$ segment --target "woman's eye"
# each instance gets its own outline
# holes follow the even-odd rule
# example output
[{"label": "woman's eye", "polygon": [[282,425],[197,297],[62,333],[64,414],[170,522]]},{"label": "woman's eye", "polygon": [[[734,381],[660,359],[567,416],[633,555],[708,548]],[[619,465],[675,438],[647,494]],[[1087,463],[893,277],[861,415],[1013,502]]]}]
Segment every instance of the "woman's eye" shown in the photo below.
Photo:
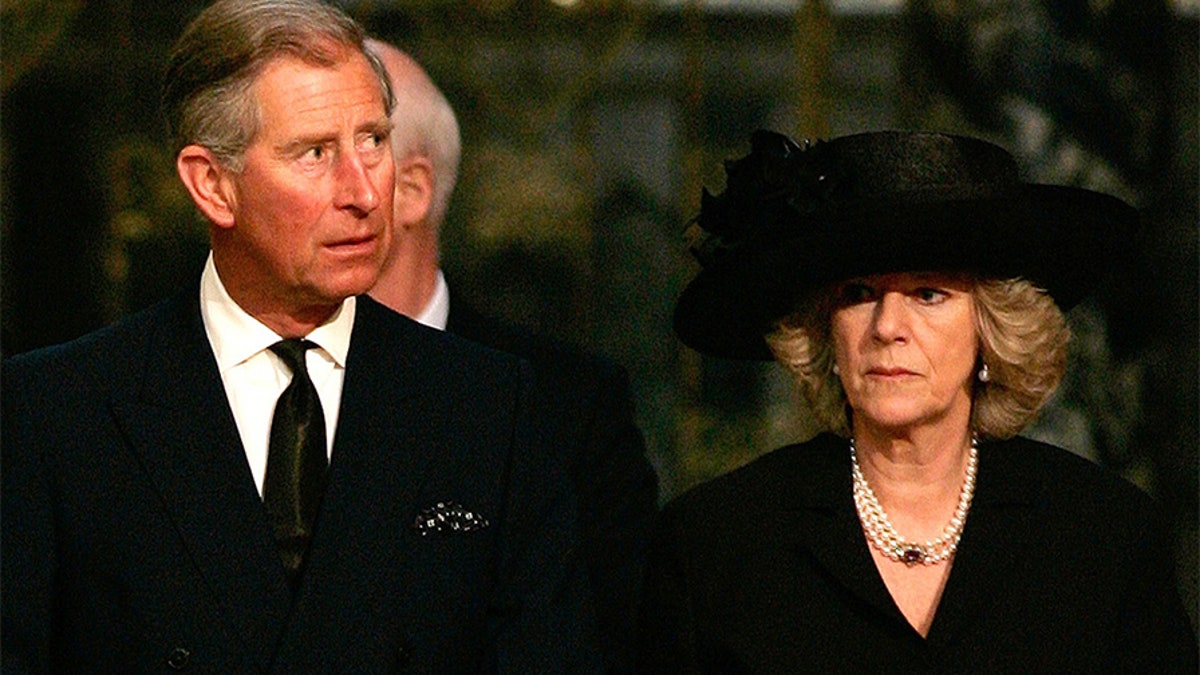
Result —
[{"label": "woman's eye", "polygon": [[914,296],[921,302],[925,304],[935,304],[940,302],[948,297],[948,292],[934,288],[919,288],[914,292]]},{"label": "woman's eye", "polygon": [[847,304],[858,304],[872,300],[875,296],[875,292],[873,288],[865,284],[851,282],[843,285],[838,296],[842,303]]}]

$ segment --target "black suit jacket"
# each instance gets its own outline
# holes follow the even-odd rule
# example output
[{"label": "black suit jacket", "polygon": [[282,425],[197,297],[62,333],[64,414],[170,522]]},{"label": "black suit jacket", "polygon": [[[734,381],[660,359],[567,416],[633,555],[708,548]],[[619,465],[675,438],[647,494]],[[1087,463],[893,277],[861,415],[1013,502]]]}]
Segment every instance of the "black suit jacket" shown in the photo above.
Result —
[{"label": "black suit jacket", "polygon": [[903,618],[874,566],[853,505],[847,442],[829,434],[780,450],[687,493],[666,507],[648,565],[640,663],[647,673],[945,672],[1080,672],[1196,673],[1196,639],[1178,598],[1167,538],[1153,523],[1151,500],[1131,485],[1066,451],[1025,439],[980,444],[976,492],[957,555],[928,637],[923,639]]},{"label": "black suit jacket", "polygon": [[643,437],[636,427],[627,374],[611,361],[487,317],[457,299],[452,302],[446,330],[485,345],[520,356],[532,364],[537,384],[534,399],[535,418],[545,427],[552,445],[567,463],[578,496],[582,555],[589,577],[608,672],[630,672],[633,667],[637,611],[646,548],[657,512],[657,477],[647,459]]},{"label": "black suit jacket", "polygon": [[[363,297],[358,301],[328,482],[301,586],[292,597],[203,329],[194,287],[189,293],[78,341],[7,360],[3,372],[3,672],[150,672],[181,665],[202,672],[592,672],[598,669],[583,572],[574,562],[574,504],[563,471],[532,435],[528,368],[516,359],[418,325]],[[490,526],[474,533],[422,536],[413,525],[419,510],[451,500],[486,517]]]}]

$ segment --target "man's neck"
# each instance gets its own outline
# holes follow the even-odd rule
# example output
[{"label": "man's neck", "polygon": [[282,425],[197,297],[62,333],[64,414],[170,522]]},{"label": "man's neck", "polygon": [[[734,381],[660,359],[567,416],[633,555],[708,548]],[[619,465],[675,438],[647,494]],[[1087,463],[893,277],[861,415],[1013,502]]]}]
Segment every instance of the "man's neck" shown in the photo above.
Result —
[{"label": "man's neck", "polygon": [[369,291],[369,295],[382,304],[410,318],[416,318],[423,312],[433,298],[436,290],[440,270],[436,242],[431,244],[419,241],[414,235],[411,240],[403,242],[403,249],[393,256],[381,273],[374,287]]},{"label": "man's neck", "polygon": [[302,338],[335,315],[345,302],[345,298],[337,302],[313,300],[307,303],[293,300],[287,302],[264,292],[265,285],[247,281],[222,270],[218,253],[214,248],[210,262],[212,268],[226,294],[239,308],[283,338]]}]

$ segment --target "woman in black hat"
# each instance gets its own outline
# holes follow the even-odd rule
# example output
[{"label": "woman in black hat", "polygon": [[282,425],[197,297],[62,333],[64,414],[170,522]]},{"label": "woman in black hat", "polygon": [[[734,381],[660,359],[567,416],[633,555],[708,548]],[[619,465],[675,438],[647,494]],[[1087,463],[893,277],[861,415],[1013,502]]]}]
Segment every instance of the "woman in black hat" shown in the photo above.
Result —
[{"label": "woman in black hat", "polygon": [[793,373],[825,432],[802,444],[785,447],[689,492],[666,507],[646,572],[641,662],[644,672],[806,672],[810,670],[1055,671],[1197,672],[1197,643],[1176,591],[1169,536],[1148,497],[1127,482],[1062,449],[1016,436],[1054,391],[1064,372],[1069,331],[1062,313],[1079,301],[1132,237],[1137,212],[1118,199],[1081,189],[1021,183],[1011,155],[981,140],[931,133],[882,131],[801,146],[776,133],[756,132],[749,157],[727,163],[728,187],[719,197],[705,193],[690,243],[703,269],[684,291],[676,308],[675,331],[688,346],[718,357],[778,360]]}]

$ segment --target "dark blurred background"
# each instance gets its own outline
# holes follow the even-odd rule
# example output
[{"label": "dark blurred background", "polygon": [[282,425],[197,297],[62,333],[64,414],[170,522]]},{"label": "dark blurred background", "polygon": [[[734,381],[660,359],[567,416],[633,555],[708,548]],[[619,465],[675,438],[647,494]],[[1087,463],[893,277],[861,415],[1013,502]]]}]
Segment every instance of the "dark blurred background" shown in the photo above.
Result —
[{"label": "dark blurred background", "polygon": [[[1028,180],[1076,185],[1118,194],[1143,210],[1143,228],[1122,268],[1095,271],[1106,279],[1097,297],[1072,311],[1072,361],[1065,384],[1029,434],[1063,445],[1113,468],[1161,499],[1178,521],[1180,582],[1194,618],[1196,605],[1200,308],[1198,292],[1198,15],[1197,0],[460,0],[359,0],[340,3],[376,35],[400,45],[424,64],[457,109],[465,140],[462,176],[445,228],[445,265],[456,292],[530,327],[608,354],[630,370],[640,419],[666,498],[813,431],[786,378],[774,366],[709,359],[680,346],[669,330],[673,299],[695,270],[678,236],[698,207],[701,187],[723,188],[721,160],[747,153],[749,133],[760,126],[811,139],[884,128],[927,128],[982,136],[1012,149]],[[74,338],[171,293],[194,277],[206,254],[206,231],[176,179],[157,108],[158,81],[169,45],[204,2],[148,0],[5,0],[0,18],[2,66],[0,164],[0,347],[6,355]]]}]

